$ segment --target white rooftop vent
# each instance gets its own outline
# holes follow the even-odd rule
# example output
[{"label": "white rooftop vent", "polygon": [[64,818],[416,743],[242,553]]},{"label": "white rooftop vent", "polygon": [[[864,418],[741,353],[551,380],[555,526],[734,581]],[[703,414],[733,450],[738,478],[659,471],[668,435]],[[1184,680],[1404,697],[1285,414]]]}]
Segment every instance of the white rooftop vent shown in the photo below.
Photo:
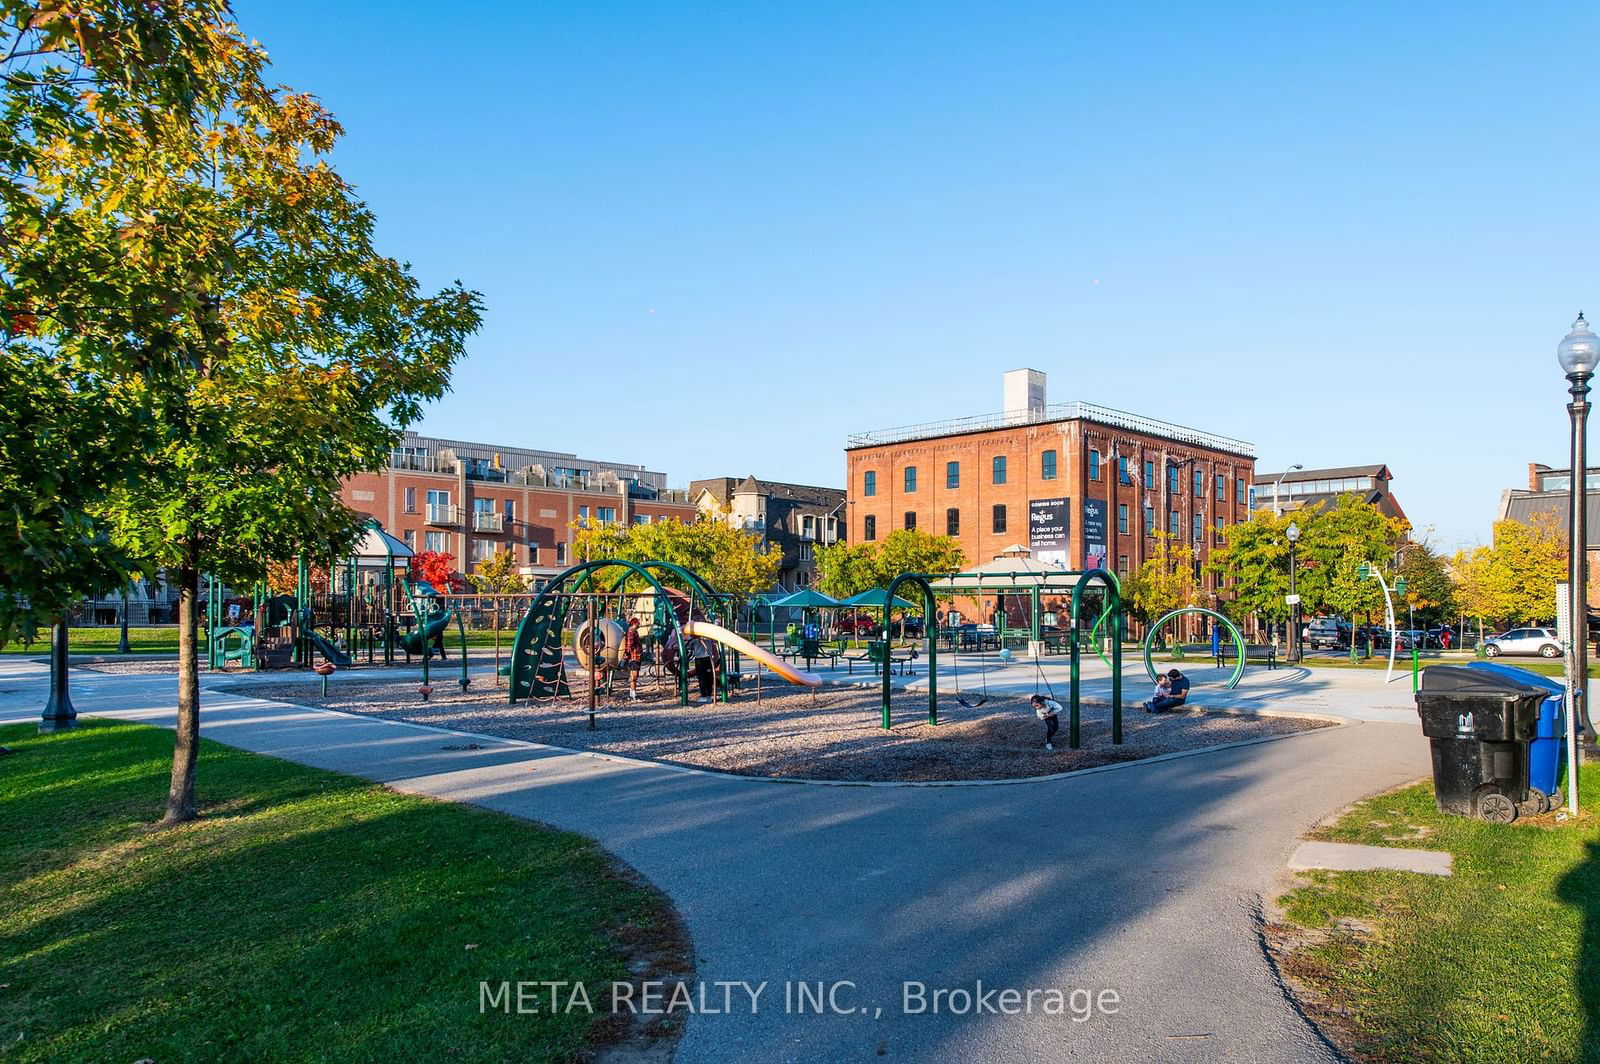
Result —
[{"label": "white rooftop vent", "polygon": [[1025,368],[1008,371],[1004,374],[1003,383],[1004,412],[1008,421],[1032,421],[1041,420],[1045,417],[1046,401],[1046,374],[1041,371]]}]

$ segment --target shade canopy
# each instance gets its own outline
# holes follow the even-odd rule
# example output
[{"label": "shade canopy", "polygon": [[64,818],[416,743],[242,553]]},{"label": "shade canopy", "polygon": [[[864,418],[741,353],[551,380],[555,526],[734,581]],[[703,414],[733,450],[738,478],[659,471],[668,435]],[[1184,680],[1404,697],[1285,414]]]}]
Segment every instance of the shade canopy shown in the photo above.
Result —
[{"label": "shade canopy", "polygon": [[841,604],[838,600],[810,588],[806,588],[768,602],[768,606],[775,608],[833,608]]},{"label": "shade canopy", "polygon": [[386,532],[374,522],[368,524],[366,534],[358,542],[354,550],[354,556],[362,561],[396,559],[408,559],[414,556],[414,551],[402,541]]},{"label": "shade canopy", "polygon": [[[884,609],[887,595],[887,589],[878,588],[861,592],[845,600],[842,604],[850,606]],[[896,596],[890,608],[902,610],[918,608],[917,604]]]}]

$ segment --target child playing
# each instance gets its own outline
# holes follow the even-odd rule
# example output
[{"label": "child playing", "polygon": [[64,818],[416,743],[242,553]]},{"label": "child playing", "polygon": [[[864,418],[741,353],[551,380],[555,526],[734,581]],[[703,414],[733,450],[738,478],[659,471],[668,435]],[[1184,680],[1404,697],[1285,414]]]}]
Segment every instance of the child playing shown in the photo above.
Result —
[{"label": "child playing", "polygon": [[1045,750],[1053,750],[1052,740],[1059,728],[1059,721],[1058,716],[1062,707],[1055,699],[1048,699],[1041,695],[1036,694],[1031,697],[1030,702],[1040,720],[1044,722],[1046,728],[1045,743]]},{"label": "child playing", "polygon": [[1150,700],[1143,703],[1143,708],[1148,712],[1153,710],[1160,700],[1170,697],[1171,693],[1171,684],[1168,676],[1163,674],[1158,679]]}]

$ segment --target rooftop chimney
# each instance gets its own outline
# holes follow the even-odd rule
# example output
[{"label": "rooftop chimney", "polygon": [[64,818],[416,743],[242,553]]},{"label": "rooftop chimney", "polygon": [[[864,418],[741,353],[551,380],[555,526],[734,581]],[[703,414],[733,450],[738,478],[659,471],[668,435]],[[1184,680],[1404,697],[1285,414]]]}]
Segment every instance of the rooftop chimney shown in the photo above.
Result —
[{"label": "rooftop chimney", "polygon": [[1034,369],[1017,369],[1005,372],[1003,380],[1004,412],[1008,420],[1029,421],[1042,420],[1046,406],[1045,373]]}]

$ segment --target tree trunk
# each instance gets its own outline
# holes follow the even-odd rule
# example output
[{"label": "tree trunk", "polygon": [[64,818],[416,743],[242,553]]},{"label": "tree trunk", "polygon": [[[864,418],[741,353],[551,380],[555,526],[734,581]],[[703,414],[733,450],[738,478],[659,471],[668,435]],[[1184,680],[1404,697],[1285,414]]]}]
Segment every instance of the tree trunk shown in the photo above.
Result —
[{"label": "tree trunk", "polygon": [[184,549],[184,560],[179,569],[178,630],[179,640],[178,703],[174,753],[167,807],[162,823],[168,826],[196,819],[195,780],[199,735],[199,697],[197,655],[199,574],[195,547],[191,544]]}]

